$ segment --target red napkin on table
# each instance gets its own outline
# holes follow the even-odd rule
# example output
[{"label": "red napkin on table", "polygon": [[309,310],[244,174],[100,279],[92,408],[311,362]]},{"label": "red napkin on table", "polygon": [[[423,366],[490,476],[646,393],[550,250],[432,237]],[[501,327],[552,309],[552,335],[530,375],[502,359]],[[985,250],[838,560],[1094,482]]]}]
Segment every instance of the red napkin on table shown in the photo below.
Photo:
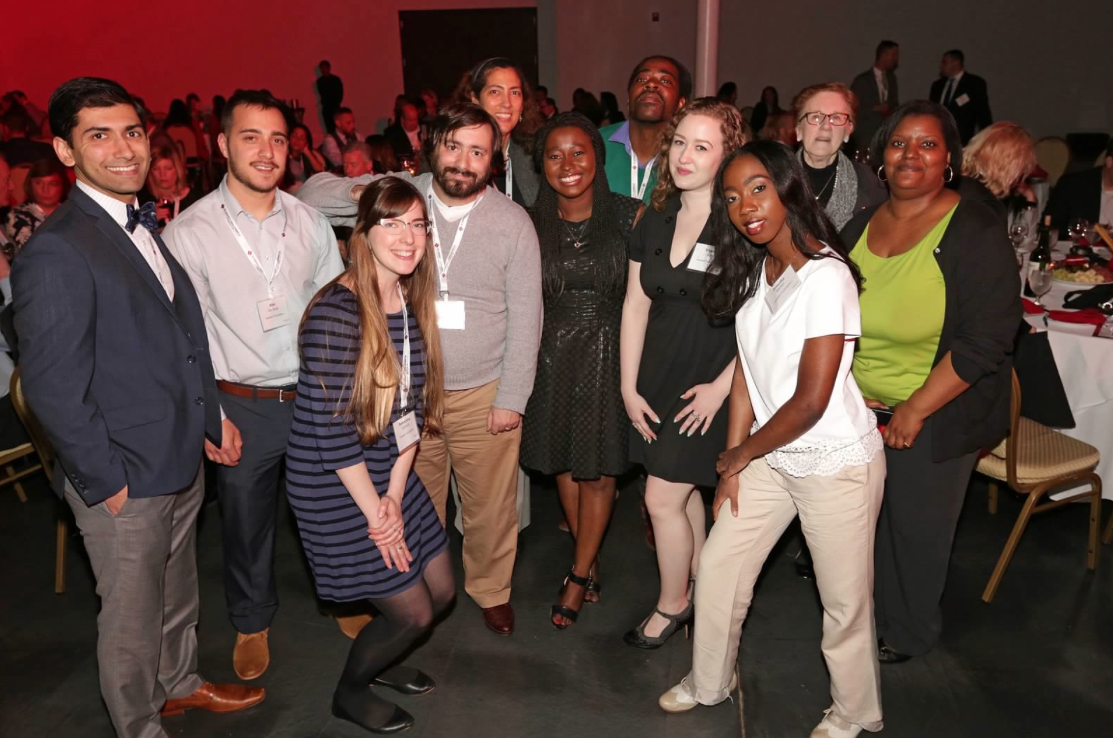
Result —
[{"label": "red napkin on table", "polygon": [[1046,312],[1046,309],[1038,305],[1034,302],[1026,297],[1022,297],[1022,303],[1025,314],[1034,315],[1042,314]]},{"label": "red napkin on table", "polygon": [[1094,308],[1088,308],[1076,311],[1056,310],[1050,310],[1048,313],[1048,319],[1065,323],[1086,324],[1090,324],[1094,325],[1094,335],[1097,335],[1102,325],[1105,323],[1106,317],[1102,312]]}]

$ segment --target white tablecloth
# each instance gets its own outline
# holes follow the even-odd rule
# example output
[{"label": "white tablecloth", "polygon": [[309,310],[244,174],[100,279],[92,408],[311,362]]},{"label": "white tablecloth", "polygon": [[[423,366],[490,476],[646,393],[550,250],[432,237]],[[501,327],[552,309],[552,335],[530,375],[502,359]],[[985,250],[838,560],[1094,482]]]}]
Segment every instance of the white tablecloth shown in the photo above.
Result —
[{"label": "white tablecloth", "polygon": [[[1049,342],[1076,425],[1074,429],[1062,429],[1065,434],[1095,446],[1101,452],[1101,460],[1096,470],[1103,480],[1103,498],[1113,500],[1113,339],[1093,336],[1093,326],[1047,321],[1046,327],[1042,316],[1027,316],[1027,321],[1039,330],[1046,329],[1049,333]],[[1076,285],[1056,283],[1041,301],[1047,308],[1060,309],[1066,293],[1080,288]]]}]

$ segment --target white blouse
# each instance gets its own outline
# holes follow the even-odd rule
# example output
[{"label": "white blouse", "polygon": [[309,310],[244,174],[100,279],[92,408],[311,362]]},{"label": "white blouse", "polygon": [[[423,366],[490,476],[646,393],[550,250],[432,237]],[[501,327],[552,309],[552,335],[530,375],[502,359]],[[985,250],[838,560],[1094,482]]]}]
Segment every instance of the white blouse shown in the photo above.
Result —
[{"label": "white blouse", "polygon": [[[874,415],[867,407],[851,373],[856,338],[861,336],[861,319],[856,285],[847,266],[835,257],[809,260],[797,273],[789,266],[773,286],[767,285],[764,263],[756,292],[741,308],[735,318],[737,340],[746,382],[755,417],[754,432],[765,424],[795,393],[802,350],[806,339],[839,334],[846,337],[842,358],[829,404],[818,423],[795,441],[769,453],[765,459],[770,466],[792,477],[831,476],[844,467],[868,464],[883,446]],[[826,247],[824,253],[835,255]]]}]

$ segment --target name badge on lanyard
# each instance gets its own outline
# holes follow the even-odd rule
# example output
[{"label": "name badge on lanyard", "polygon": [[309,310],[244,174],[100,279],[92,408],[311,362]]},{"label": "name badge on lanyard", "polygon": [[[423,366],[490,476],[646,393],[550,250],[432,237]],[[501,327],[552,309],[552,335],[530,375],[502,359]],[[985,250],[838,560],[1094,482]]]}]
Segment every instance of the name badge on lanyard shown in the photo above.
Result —
[{"label": "name badge on lanyard", "polygon": [[400,417],[392,424],[397,445],[400,453],[420,441],[420,432],[417,425],[415,411],[408,411],[412,381],[410,338],[408,320],[408,312],[406,307],[405,298],[399,284],[398,291],[402,307],[403,327],[403,351],[398,392],[399,396]]},{"label": "name badge on lanyard", "polygon": [[[796,272],[791,266],[787,266],[775,283],[770,286],[765,296],[765,302],[774,316],[802,284]],[[762,278],[765,279],[763,270]]]},{"label": "name badge on lanyard", "polygon": [[437,224],[432,193],[427,196],[432,231],[434,255],[437,267],[439,298],[436,303],[436,311],[439,328],[445,330],[463,330],[465,326],[465,306],[463,301],[450,299],[448,275],[451,264],[459,248],[469,220],[482,198],[481,193],[470,211],[461,219],[457,225],[452,244],[445,254]]},{"label": "name badge on lanyard", "polygon": [[637,155],[631,151],[630,161],[631,165],[630,184],[630,196],[640,200],[644,199],[644,195],[656,161],[656,156],[648,162],[645,168],[645,178],[639,183],[639,169]]},{"label": "name badge on lanyard", "polygon": [[255,251],[246,240],[225,206],[222,203],[221,208],[226,217],[226,221],[238,245],[257,272],[263,277],[267,287],[267,298],[256,303],[262,331],[266,332],[286,326],[290,323],[286,296],[282,294],[275,294],[274,285],[282,265],[284,251],[280,246],[275,259],[275,265],[272,274],[268,277]]}]

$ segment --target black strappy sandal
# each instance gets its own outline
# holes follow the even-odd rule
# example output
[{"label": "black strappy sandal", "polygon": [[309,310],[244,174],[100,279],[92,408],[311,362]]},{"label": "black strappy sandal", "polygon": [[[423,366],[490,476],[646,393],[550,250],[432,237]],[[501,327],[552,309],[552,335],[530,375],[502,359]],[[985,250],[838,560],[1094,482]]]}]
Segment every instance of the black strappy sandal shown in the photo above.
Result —
[{"label": "black strappy sandal", "polygon": [[[579,610],[574,610],[567,606],[559,604],[554,604],[551,609],[550,622],[557,630],[562,630],[578,620]],[[564,580],[561,591],[570,582],[584,588],[585,592],[585,596],[591,581],[589,578],[576,575],[573,568]],[[558,623],[553,619],[558,616],[565,618],[569,621],[563,624]]]},{"label": "black strappy sandal", "polygon": [[[589,571],[588,578],[588,584],[586,587],[585,598],[584,600],[585,604],[597,604],[601,598],[601,583],[595,579],[595,575]],[[600,562],[597,556],[592,569],[597,571]],[[594,598],[590,597],[594,594]]]}]

